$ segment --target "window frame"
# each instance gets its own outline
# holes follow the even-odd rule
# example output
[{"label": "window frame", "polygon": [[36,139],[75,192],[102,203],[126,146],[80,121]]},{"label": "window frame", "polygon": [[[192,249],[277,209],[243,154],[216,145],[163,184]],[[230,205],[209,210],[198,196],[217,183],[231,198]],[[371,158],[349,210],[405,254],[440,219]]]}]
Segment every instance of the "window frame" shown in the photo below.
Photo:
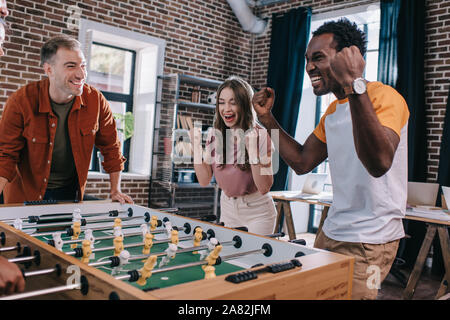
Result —
[{"label": "window frame", "polygon": [[[108,102],[116,102],[125,103],[126,107],[124,112],[133,112],[134,94],[135,81],[136,65],[136,51],[131,49],[126,48],[112,45],[105,43],[97,41],[92,41],[91,46],[91,51],[93,45],[101,46],[123,51],[129,52],[132,54],[131,65],[131,70],[129,88],[129,93],[127,94],[108,91],[104,90],[100,90]],[[98,158],[97,153],[100,150],[95,146],[94,146],[91,163],[91,167],[90,171],[100,172],[100,167]],[[130,156],[130,151],[131,137],[123,141],[123,156],[128,160]],[[129,172],[129,161],[126,161],[124,165],[125,166],[123,172]],[[88,73],[89,75],[90,69],[90,63]]]},{"label": "window frame", "polygon": [[[130,140],[129,158],[127,159],[128,171],[121,174],[123,178],[142,180],[149,179],[153,160],[152,156],[155,112],[156,90],[157,77],[163,75],[164,71],[165,52],[167,41],[163,39],[150,34],[133,30],[129,30],[107,24],[86,19],[80,17],[78,39],[82,46],[87,61],[90,61],[90,48],[93,42],[97,42],[114,46],[135,50],[136,54],[133,97],[134,133]],[[105,179],[105,172],[94,171],[92,167],[88,174],[88,179]],[[98,160],[95,165],[98,170]]]}]

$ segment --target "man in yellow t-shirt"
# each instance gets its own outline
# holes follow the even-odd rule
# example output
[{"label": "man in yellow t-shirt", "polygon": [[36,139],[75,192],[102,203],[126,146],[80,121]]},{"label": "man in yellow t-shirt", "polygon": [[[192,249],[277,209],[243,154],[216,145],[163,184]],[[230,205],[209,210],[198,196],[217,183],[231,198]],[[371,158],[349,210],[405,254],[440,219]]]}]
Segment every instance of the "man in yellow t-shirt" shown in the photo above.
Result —
[{"label": "man in yellow t-shirt", "polygon": [[365,66],[364,55],[366,51],[365,34],[353,23],[346,19],[326,23],[315,31],[306,51],[306,70],[311,80],[314,93],[318,96],[332,92],[338,98],[329,107],[316,128],[302,146],[280,127],[271,112],[275,96],[273,89],[265,88],[254,95],[253,103],[259,120],[268,130],[279,129],[279,152],[287,164],[298,174],[304,174],[312,170],[328,157],[333,185],[333,203],[316,237],[315,247],[355,257],[352,292],[352,299],[375,299],[381,283],[387,275],[395,258],[400,238],[404,237],[402,221],[406,208],[407,172],[407,125],[409,114],[406,102],[396,90],[379,82],[369,82],[363,78]]}]

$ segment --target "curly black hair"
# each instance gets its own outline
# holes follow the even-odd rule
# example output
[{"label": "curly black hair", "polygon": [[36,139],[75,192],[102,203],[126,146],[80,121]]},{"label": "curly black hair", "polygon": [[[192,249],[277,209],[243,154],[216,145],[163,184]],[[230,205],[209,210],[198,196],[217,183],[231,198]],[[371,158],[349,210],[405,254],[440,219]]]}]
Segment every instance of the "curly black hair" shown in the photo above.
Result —
[{"label": "curly black hair", "polygon": [[336,45],[336,50],[340,51],[344,48],[354,45],[358,47],[363,58],[366,52],[367,42],[365,33],[359,29],[355,23],[350,21],[346,18],[342,18],[338,20],[326,22],[315,31],[313,33],[313,37],[328,33],[333,34]]}]

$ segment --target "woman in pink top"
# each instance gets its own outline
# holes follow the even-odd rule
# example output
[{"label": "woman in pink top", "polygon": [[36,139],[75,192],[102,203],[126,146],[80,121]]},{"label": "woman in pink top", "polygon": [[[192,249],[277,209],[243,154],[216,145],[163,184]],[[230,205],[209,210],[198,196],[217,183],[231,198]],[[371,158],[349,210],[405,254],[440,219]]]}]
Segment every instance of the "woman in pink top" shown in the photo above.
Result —
[{"label": "woman in pink top", "polygon": [[[273,234],[276,215],[276,211],[272,198],[268,193],[273,183],[273,178],[271,157],[272,143],[266,130],[255,123],[256,117],[252,105],[253,90],[249,84],[239,77],[230,77],[219,86],[217,93],[216,111],[214,125],[214,130],[209,131],[204,155],[199,162],[194,153],[194,167],[200,185],[205,186],[209,184],[214,174],[218,186],[221,190],[221,211],[220,220],[226,227],[247,227],[249,232],[260,234]],[[194,139],[194,149],[201,147],[201,133],[193,133]]]}]

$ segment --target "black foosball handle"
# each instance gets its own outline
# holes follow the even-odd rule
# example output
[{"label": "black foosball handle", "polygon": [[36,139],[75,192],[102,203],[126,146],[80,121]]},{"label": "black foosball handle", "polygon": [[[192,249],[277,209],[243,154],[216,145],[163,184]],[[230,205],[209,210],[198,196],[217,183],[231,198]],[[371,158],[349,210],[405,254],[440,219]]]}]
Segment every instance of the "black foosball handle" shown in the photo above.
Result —
[{"label": "black foosball handle", "polygon": [[59,202],[56,200],[39,200],[37,201],[26,201],[25,200],[24,205],[43,205],[52,204],[56,204]]}]

